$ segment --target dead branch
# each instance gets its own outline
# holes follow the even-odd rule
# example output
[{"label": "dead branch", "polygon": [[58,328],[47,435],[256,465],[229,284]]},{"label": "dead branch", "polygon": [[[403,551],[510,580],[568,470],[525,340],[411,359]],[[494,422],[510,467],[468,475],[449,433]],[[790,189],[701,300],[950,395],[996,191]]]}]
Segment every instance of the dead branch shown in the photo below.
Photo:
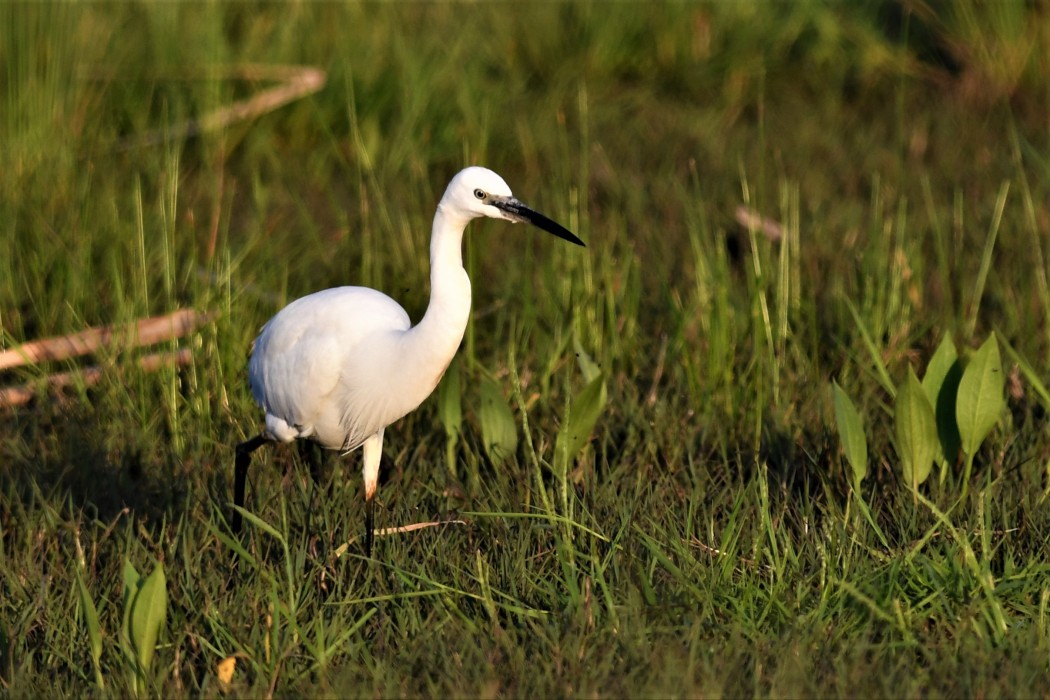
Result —
[{"label": "dead branch", "polygon": [[190,308],[169,314],[140,320],[132,324],[91,328],[77,333],[30,342],[0,353],[0,371],[18,366],[65,359],[91,353],[117,342],[126,341],[135,346],[144,346],[184,336],[213,318],[215,314],[201,314]]},{"label": "dead branch", "polygon": [[124,140],[119,147],[123,150],[155,144],[218,130],[229,125],[254,118],[275,110],[285,105],[321,90],[327,81],[327,73],[322,69],[310,66],[271,66],[249,64],[237,67],[230,71],[233,76],[251,80],[269,79],[283,81],[276,86],[262,91],[246,99],[234,102],[205,115],[198,120],[189,120],[167,128],[153,130]]},{"label": "dead branch", "polygon": [[739,205],[735,212],[735,220],[742,226],[750,230],[760,231],[769,241],[778,242],[783,238],[783,228],[781,224],[773,219],[763,216],[755,210],[743,205]]},{"label": "dead branch", "polygon": [[[185,347],[173,352],[149,354],[138,359],[138,366],[144,371],[154,371],[163,367],[188,365],[192,359],[192,352]],[[75,372],[65,372],[49,375],[46,379],[47,387],[53,390],[75,384],[78,379],[86,385],[92,385],[100,380],[104,371],[102,367],[92,366]],[[0,406],[15,406],[22,405],[30,401],[38,389],[38,385],[34,383],[0,389]]]}]

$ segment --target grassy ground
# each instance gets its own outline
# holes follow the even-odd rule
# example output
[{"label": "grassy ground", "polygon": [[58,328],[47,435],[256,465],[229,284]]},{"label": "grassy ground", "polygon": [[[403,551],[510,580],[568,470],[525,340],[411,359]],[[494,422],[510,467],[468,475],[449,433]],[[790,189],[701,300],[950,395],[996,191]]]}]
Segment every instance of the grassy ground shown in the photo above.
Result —
[{"label": "grassy ground", "polygon": [[[951,4],[935,15],[918,3],[706,5],[126,4],[0,4],[0,346],[187,307],[221,314],[190,340],[192,366],[141,373],[127,347],[100,353],[104,381],[2,412],[0,461],[0,688],[13,696],[130,692],[136,686],[161,694],[440,696],[1050,696],[1050,520],[1046,381],[1050,368],[1050,309],[1045,251],[1050,231],[1050,22],[1044,6]],[[226,527],[234,445],[261,427],[246,381],[247,348],[261,324],[291,298],[340,283],[374,285],[399,299],[415,319],[426,305],[428,220],[449,176],[471,162],[496,168],[523,199],[563,222],[589,243],[584,251],[496,221],[473,224],[465,245],[474,284],[474,315],[452,375],[460,380],[388,431],[378,524],[395,526],[456,513],[468,523],[379,539],[374,561],[337,550],[363,528],[357,454],[334,468],[331,496],[314,488],[295,449],[260,451],[249,488],[250,525],[240,541]],[[895,383],[923,370],[946,331],[967,349],[998,333],[1008,376],[1007,409],[977,455],[965,497],[961,465],[931,479],[915,498],[901,476],[890,394],[879,368]],[[247,63],[319,65],[329,73],[325,90],[280,110],[194,137],[143,139],[267,87],[229,74]],[[144,575],[164,565],[167,612],[151,667],[139,671],[124,639],[126,562]],[[871,472],[854,492],[834,425],[832,378],[853,398],[865,422]],[[555,443],[594,368],[598,363],[609,395],[590,439],[566,466],[555,457]],[[511,414],[520,441],[503,461],[490,457],[481,425]],[[782,224],[779,243],[734,221],[741,204]],[[40,382],[51,366],[6,371],[3,383]],[[480,400],[492,381],[502,402]]]}]

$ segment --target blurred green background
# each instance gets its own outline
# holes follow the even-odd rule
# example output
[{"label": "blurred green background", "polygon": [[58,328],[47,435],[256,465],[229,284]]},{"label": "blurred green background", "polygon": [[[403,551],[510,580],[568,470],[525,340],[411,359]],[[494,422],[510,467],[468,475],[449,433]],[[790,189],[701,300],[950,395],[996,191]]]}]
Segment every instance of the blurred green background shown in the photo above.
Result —
[{"label": "blurred green background", "polygon": [[[121,562],[166,566],[171,604],[147,688],[159,694],[548,695],[1045,695],[1049,690],[1046,382],[1050,345],[1046,250],[1050,228],[1050,19],[1046,3],[930,3],[905,1],[846,3],[2,3],[0,15],[0,347],[189,307],[219,316],[187,341],[194,363],[149,374],[133,368],[134,348],[114,347],[88,360],[106,369],[102,382],[1,411],[0,687],[15,695],[79,693],[102,677],[109,693],[128,694],[119,648]],[[475,311],[455,372],[462,425],[432,400],[386,432],[391,481],[380,489],[381,520],[390,526],[464,510],[471,526],[383,539],[375,562],[330,555],[362,522],[356,457],[341,460],[334,495],[318,507],[294,450],[274,450],[253,469],[250,509],[281,534],[277,540],[259,529],[235,547],[223,523],[234,444],[260,429],[246,381],[247,349],[262,323],[291,299],[329,286],[361,283],[390,293],[417,319],[426,305],[428,224],[448,178],[469,163],[495,168],[523,200],[575,230],[589,245],[583,253],[502,222],[475,222],[465,240]],[[977,461],[972,495],[958,504],[958,474],[926,489],[955,529],[913,500],[899,479],[888,398],[873,355],[898,379],[923,368],[945,332],[970,348],[995,331],[1007,345],[1008,410]],[[885,542],[856,511],[832,424],[830,380],[847,389],[867,419],[872,472],[863,487]],[[265,67],[314,66],[328,74],[323,90],[276,109],[209,130],[184,128],[274,85]],[[551,467],[554,442],[591,359],[601,368],[610,397],[587,446],[561,478]],[[505,462],[486,450],[479,386],[494,381],[521,442]],[[85,607],[77,579],[97,603],[104,643],[98,660],[84,643]],[[46,373],[78,367],[69,362],[4,371],[3,383],[43,386]],[[781,239],[740,223],[739,206],[778,224]],[[217,679],[218,662],[238,658],[232,687]]]}]

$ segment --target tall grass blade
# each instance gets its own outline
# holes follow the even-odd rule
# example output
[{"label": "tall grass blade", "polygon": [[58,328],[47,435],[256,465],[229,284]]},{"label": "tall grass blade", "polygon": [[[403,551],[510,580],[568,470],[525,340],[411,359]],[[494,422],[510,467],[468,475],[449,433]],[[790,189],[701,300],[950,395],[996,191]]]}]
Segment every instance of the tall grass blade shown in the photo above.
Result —
[{"label": "tall grass blade", "polygon": [[877,376],[884,389],[893,397],[896,393],[896,388],[876,346],[868,330],[854,304],[848,298],[844,300],[858,330],[861,334],[864,343],[869,352],[876,370]]},{"label": "tall grass blade", "polygon": [[1010,187],[1010,181],[1004,181],[1000,188],[988,234],[982,254],[981,262],[970,305],[970,314],[967,326],[968,337],[972,338],[976,328],[978,314],[992,260],[993,253],[1000,228]]},{"label": "tall grass blade", "polygon": [[90,652],[97,685],[101,689],[105,688],[104,678],[101,671],[100,661],[102,652],[102,635],[97,608],[78,569],[77,576],[78,591],[90,648]]},{"label": "tall grass blade", "polygon": [[1050,391],[1040,375],[1028,360],[1017,352],[1005,338],[998,337],[999,342],[1001,342],[1007,354],[1016,365],[1027,381],[1029,386],[1035,393],[1045,409],[1050,411]]},{"label": "tall grass blade", "polygon": [[[989,561],[979,561],[966,534],[958,529],[940,509],[921,494],[916,494],[918,501],[925,505],[944,526],[962,551],[962,560],[984,593],[988,604],[989,621],[996,641],[1000,643],[1008,629],[1001,603],[995,589],[995,581],[988,569]],[[910,560],[920,550],[916,545],[907,556]]]},{"label": "tall grass blade", "polygon": [[1050,162],[1042,158],[1039,150],[1021,136],[1015,119],[1010,119],[1010,137],[1017,178],[1021,191],[1020,195],[1024,213],[1024,227],[1030,238],[1030,254],[1035,285],[1043,313],[1043,332],[1050,340],[1050,284],[1047,277],[1047,270],[1043,247],[1045,235],[1041,230],[1036,209],[1036,201],[1032,193],[1025,161],[1035,162],[1040,166],[1045,176],[1050,173]]}]

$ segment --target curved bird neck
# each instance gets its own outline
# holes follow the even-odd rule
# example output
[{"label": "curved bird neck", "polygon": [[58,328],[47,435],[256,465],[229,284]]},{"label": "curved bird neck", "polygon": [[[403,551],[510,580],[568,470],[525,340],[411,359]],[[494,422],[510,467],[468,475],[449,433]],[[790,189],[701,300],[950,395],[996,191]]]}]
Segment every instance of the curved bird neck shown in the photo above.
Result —
[{"label": "curved bird neck", "polygon": [[434,219],[430,244],[431,279],[430,300],[424,316],[418,324],[409,331],[412,338],[420,343],[419,351],[437,358],[444,357],[446,367],[460,344],[468,321],[471,303],[471,291],[469,279],[462,263],[462,238],[469,219],[451,215],[439,205]]}]

